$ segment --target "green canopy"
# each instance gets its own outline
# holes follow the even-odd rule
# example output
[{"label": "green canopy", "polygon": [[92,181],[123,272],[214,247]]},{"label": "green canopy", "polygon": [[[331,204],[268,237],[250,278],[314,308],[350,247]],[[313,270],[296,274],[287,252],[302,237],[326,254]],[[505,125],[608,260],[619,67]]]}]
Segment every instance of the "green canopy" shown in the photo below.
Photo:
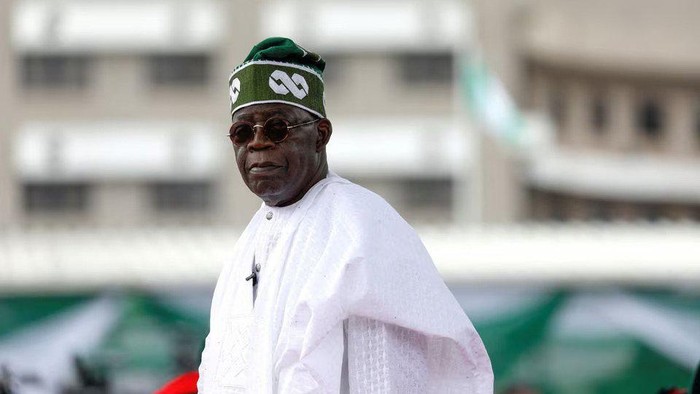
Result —
[{"label": "green canopy", "polygon": [[[663,387],[678,386],[687,387],[700,358],[700,295],[668,291],[600,290],[555,291],[527,288],[463,288],[453,285],[452,290],[480,333],[491,358],[496,380],[497,394],[516,384],[526,384],[542,393],[572,394],[605,393],[623,394],[654,393]],[[154,389],[184,370],[196,368],[202,342],[208,331],[208,301],[211,295],[211,289],[189,289],[185,291],[159,292],[130,291],[92,295],[20,296],[0,298],[0,365],[8,365],[25,375],[34,366],[37,374],[52,372],[46,381],[58,384],[75,375],[72,364],[61,370],[43,365],[51,358],[67,364],[77,355],[95,375],[104,376],[117,388],[127,391],[136,387]],[[36,362],[33,357],[47,345],[56,345],[55,350]],[[68,353],[60,359],[59,350]]]}]

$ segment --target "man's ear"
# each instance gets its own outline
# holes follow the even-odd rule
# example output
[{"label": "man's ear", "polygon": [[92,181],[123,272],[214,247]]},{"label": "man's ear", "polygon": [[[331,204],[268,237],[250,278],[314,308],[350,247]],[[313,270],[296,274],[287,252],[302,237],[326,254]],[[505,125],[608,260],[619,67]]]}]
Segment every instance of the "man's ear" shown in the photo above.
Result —
[{"label": "man's ear", "polygon": [[319,152],[327,145],[330,139],[332,132],[332,124],[327,118],[323,118],[318,122],[317,129],[316,151]]}]

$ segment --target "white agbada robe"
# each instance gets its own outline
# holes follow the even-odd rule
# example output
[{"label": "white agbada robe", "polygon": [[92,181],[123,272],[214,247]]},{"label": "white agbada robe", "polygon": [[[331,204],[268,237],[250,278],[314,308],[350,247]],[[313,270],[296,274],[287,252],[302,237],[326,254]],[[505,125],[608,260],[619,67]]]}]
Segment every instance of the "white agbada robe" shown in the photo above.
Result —
[{"label": "white agbada robe", "polygon": [[[238,393],[493,393],[493,376],[489,359],[481,340],[471,323],[440,277],[429,255],[414,230],[379,196],[332,173],[309,190],[301,200],[287,207],[261,206],[233,248],[233,258],[222,269],[212,300],[210,330],[202,357],[198,387],[201,394]],[[255,302],[251,282],[246,280],[255,264],[260,264]]]}]

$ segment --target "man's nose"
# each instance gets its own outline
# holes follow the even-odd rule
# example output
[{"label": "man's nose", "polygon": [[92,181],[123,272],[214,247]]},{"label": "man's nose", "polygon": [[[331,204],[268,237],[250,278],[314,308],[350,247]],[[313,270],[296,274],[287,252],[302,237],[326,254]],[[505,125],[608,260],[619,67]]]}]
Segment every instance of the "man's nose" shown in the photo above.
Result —
[{"label": "man's nose", "polygon": [[253,128],[253,135],[251,140],[248,145],[248,149],[254,149],[258,150],[267,148],[275,144],[265,135],[263,127],[259,125],[255,125]]}]

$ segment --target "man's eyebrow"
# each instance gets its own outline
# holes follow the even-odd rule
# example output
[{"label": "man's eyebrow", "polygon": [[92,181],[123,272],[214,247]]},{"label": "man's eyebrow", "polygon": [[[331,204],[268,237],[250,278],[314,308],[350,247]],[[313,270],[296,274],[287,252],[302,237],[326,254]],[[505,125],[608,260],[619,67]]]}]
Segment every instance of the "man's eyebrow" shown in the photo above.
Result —
[{"label": "man's eyebrow", "polygon": [[291,116],[291,114],[283,110],[279,109],[277,109],[273,110],[265,111],[263,114],[268,118],[274,115],[278,115],[280,116],[287,117]]}]

